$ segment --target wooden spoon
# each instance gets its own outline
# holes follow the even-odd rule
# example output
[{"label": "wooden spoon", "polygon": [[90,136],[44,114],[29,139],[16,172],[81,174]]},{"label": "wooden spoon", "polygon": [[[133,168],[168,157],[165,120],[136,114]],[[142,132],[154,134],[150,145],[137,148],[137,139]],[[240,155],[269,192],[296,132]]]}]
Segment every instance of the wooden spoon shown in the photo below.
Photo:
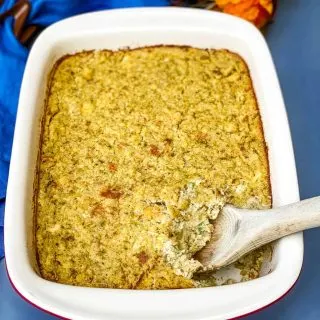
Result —
[{"label": "wooden spoon", "polygon": [[285,236],[303,230],[320,226],[320,196],[302,201],[278,208],[263,210],[240,209],[230,205],[227,205],[222,209],[214,223],[214,229],[212,238],[203,249],[198,252],[194,257],[203,264],[205,270],[217,269],[230,264],[249,252],[268,243]]}]

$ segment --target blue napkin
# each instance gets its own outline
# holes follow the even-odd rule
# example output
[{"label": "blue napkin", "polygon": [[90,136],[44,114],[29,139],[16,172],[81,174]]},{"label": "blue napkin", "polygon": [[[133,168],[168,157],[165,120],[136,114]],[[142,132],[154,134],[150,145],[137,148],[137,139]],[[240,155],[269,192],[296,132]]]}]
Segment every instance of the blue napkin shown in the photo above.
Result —
[{"label": "blue napkin", "polygon": [[[13,33],[12,26],[13,21],[9,16],[0,26],[0,259],[4,256],[3,237],[3,225],[5,197],[13,134],[20,86],[25,65],[28,54],[28,49],[21,45],[16,39]],[[39,25],[45,27],[57,21],[70,16],[86,12],[105,9],[125,7],[154,6],[161,6],[168,5],[168,0],[30,0],[31,4],[31,11],[28,17],[27,23]],[[0,7],[0,13],[4,12],[13,6],[15,2],[14,0],[5,0]]]}]

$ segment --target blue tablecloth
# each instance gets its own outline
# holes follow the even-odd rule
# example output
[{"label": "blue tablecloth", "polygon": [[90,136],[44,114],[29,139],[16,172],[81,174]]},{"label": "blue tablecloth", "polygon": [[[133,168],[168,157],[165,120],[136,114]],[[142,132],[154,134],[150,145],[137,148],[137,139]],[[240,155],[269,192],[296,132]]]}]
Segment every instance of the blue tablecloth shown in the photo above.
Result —
[{"label": "blue tablecloth", "polygon": [[[285,100],[292,132],[297,166],[301,197],[305,198],[320,195],[320,171],[319,167],[320,141],[319,121],[320,117],[320,27],[320,0],[297,0],[293,1],[279,0],[277,13],[274,24],[269,27],[267,38],[278,72]],[[247,317],[246,319],[263,320],[275,320],[279,319],[298,320],[320,320],[320,306],[319,302],[320,286],[320,252],[319,248],[320,238],[320,230],[316,229],[305,232],[305,258],[302,273],[298,282],[291,292],[278,303],[260,312]],[[5,273],[4,262],[3,259],[0,264],[0,319],[21,320],[42,320],[55,318],[33,308],[17,296],[11,288]]]}]

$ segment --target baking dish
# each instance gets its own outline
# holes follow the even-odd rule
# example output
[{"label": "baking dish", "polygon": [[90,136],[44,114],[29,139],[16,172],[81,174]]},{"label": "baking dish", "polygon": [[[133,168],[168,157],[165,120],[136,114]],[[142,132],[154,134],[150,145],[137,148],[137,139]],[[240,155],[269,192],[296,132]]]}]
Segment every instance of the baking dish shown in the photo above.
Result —
[{"label": "baking dish", "polygon": [[268,149],[274,206],[283,205],[299,200],[299,196],[295,165],[289,128],[281,92],[272,59],[265,41],[259,31],[250,24],[240,19],[219,13],[193,9],[169,8],[140,8],[104,11],[82,15],[65,20],[51,26],[40,35],[32,48],[26,67],[21,88],[7,193],[5,224],[5,239],[6,259],[9,277],[19,293],[32,303],[52,313],[71,319],[155,319],[226,319],[246,314],[270,304],[286,293],[294,284],[301,269],[303,257],[303,239],[300,233],[281,239],[275,246],[272,261],[265,275],[258,279],[243,283],[207,288],[153,291],[149,290],[141,291],[75,287],[46,281],[38,275],[33,248],[33,214],[32,207],[33,183],[39,146],[40,122],[43,110],[48,74],[55,61],[63,55],[83,50],[131,48],[158,44],[187,45],[202,48],[225,48],[240,54],[248,64],[260,109]]}]

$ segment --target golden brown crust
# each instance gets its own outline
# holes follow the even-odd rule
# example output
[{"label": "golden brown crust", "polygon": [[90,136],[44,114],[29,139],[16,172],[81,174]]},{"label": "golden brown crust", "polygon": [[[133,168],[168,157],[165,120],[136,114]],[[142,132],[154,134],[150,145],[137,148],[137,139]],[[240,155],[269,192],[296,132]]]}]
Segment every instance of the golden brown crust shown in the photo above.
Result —
[{"label": "golden brown crust", "polygon": [[248,73],[250,80],[251,91],[253,92],[254,97],[256,106],[256,110],[258,111],[260,121],[259,122],[259,126],[263,139],[264,147],[265,157],[267,160],[267,164],[266,162],[268,174],[268,193],[270,196],[270,201],[272,205],[272,192],[270,172],[270,165],[268,159],[269,159],[268,152],[268,147],[265,138],[264,130],[263,126],[262,117],[259,108],[258,100],[254,88],[250,71],[245,61],[239,54],[226,50],[227,51],[231,54],[235,56],[239,59],[242,60],[245,67]]},{"label": "golden brown crust", "polygon": [[36,240],[36,233],[38,228],[37,219],[38,206],[39,186],[40,182],[39,180],[40,166],[42,159],[42,148],[44,132],[45,122],[48,105],[48,102],[50,98],[51,92],[51,85],[53,80],[53,76],[56,70],[62,61],[71,55],[65,55],[56,61],[53,66],[47,78],[47,82],[46,93],[44,102],[44,106],[43,113],[41,118],[39,132],[40,132],[39,141],[39,149],[38,149],[34,180],[33,185],[33,196],[32,200],[33,212],[33,217],[34,235],[33,239],[35,251],[35,259],[41,275],[43,276],[41,271],[39,259],[39,255],[38,248]]},{"label": "golden brown crust", "polygon": [[[209,221],[213,216],[211,202],[222,195],[235,205],[252,207],[271,206],[268,160],[261,120],[248,68],[239,56],[224,50],[201,50],[188,47],[156,46],[115,52],[105,50],[98,52],[85,52],[61,58],[56,64],[52,73],[43,123],[43,131],[39,161],[39,187],[36,194],[37,255],[42,277],[54,281],[78,285],[101,287],[152,289],[193,287],[196,283],[187,277],[176,261],[170,262],[170,254],[162,248],[179,229],[175,224],[183,223],[193,237],[201,236],[201,232],[211,235]],[[190,211],[193,203],[201,204],[208,211]],[[189,268],[197,268],[188,255],[178,261],[191,263]],[[249,264],[257,270],[257,262],[249,259]],[[191,199],[180,196],[185,192],[191,192]],[[181,221],[180,210],[189,217]],[[116,90],[120,84],[122,95]],[[135,97],[141,93],[140,103]],[[190,254],[198,248],[195,244]],[[195,238],[188,245],[201,239]],[[154,106],[162,108],[158,113]],[[212,72],[204,68],[205,63]],[[145,82],[145,89],[141,77]]]},{"label": "golden brown crust", "polygon": [[271,182],[270,169],[270,165],[268,159],[269,159],[268,152],[268,147],[265,138],[264,130],[263,126],[262,117],[259,108],[259,106],[255,90],[252,81],[252,79],[250,71],[245,61],[239,54],[235,53],[229,52],[235,55],[240,59],[242,60],[246,68],[250,78],[251,85],[251,89],[253,93],[256,104],[256,108],[258,112],[260,121],[259,122],[259,127],[263,137],[263,138],[265,157],[267,160],[266,162],[268,174],[268,187],[267,191],[270,196],[270,201],[272,206],[272,191]]}]

